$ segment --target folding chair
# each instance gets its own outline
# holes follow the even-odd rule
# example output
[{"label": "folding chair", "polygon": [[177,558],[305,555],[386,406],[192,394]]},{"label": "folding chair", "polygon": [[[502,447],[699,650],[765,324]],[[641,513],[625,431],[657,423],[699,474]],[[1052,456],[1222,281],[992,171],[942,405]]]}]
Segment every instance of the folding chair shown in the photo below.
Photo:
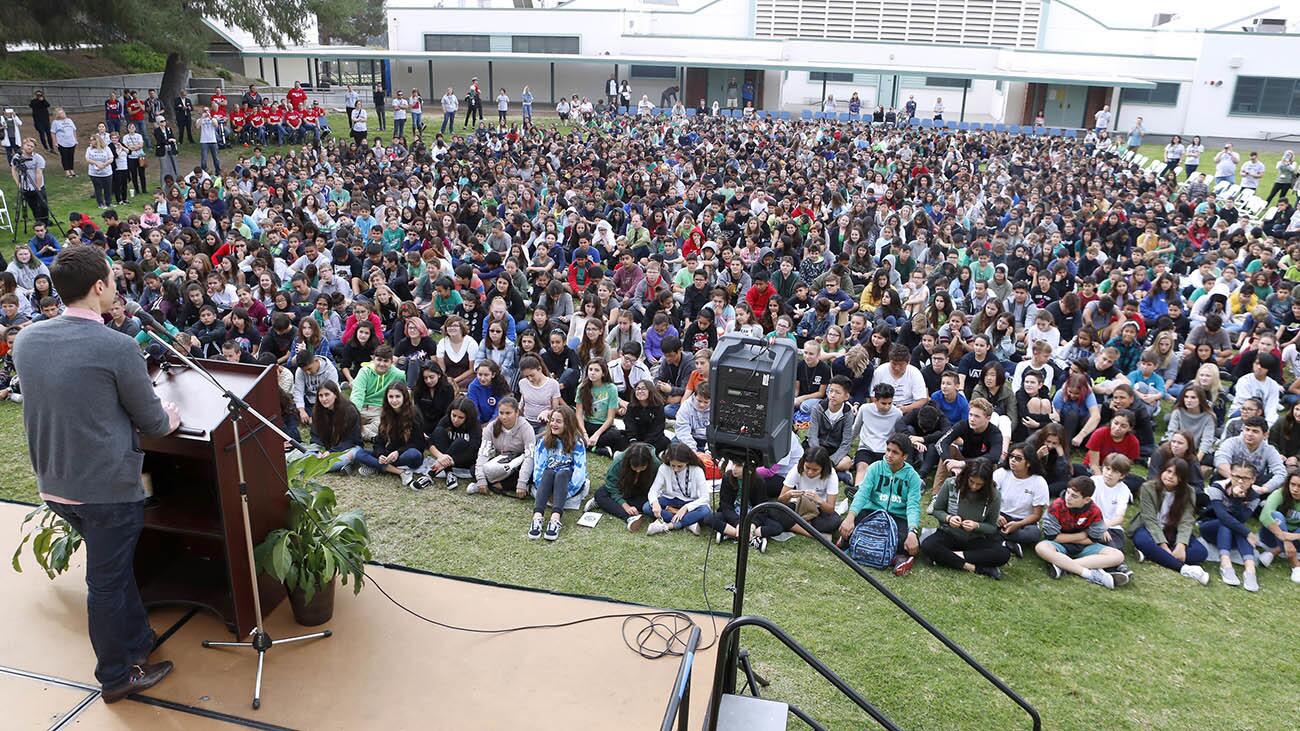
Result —
[{"label": "folding chair", "polygon": [[813,118],[813,111],[805,109],[801,113],[801,118],[805,121],[811,121]]}]

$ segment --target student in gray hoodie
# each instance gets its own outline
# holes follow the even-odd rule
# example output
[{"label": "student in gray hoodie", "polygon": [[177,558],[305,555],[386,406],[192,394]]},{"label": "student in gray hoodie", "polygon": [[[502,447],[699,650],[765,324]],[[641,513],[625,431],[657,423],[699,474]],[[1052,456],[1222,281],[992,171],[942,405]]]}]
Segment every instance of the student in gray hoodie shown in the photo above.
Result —
[{"label": "student in gray hoodie", "polygon": [[292,396],[301,424],[311,424],[310,415],[315,404],[318,389],[324,382],[340,382],[337,369],[333,362],[312,352],[304,350],[299,353],[295,360],[296,369],[293,376]]},{"label": "student in gray hoodie", "polygon": [[532,448],[536,438],[532,427],[527,420],[522,418],[518,401],[513,396],[503,396],[498,403],[497,416],[484,427],[475,469],[475,482],[466,489],[468,494],[510,494],[520,498],[527,497],[527,483],[532,471]]}]

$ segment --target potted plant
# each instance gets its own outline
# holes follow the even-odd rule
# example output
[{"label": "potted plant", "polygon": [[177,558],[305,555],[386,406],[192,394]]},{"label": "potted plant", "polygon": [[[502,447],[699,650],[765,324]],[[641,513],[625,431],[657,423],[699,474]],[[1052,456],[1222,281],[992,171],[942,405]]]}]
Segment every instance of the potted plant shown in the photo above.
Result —
[{"label": "potted plant", "polygon": [[371,558],[370,539],[362,513],[358,510],[338,512],[334,490],[313,480],[326,472],[335,460],[329,456],[308,455],[288,464],[290,510],[288,526],[270,532],[255,550],[255,557],[259,570],[274,577],[285,585],[295,619],[300,625],[313,626],[325,623],[332,617],[336,576],[345,584],[352,578],[354,594],[359,593],[363,585],[365,562]]},{"label": "potted plant", "polygon": [[38,564],[51,580],[69,568],[72,555],[79,549],[83,542],[82,536],[65,520],[49,509],[47,505],[42,504],[27,514],[19,530],[25,529],[28,524],[35,520],[35,525],[25,533],[12,558],[12,568],[21,574],[22,570],[20,559],[23,548],[30,540],[32,544],[32,552]]}]

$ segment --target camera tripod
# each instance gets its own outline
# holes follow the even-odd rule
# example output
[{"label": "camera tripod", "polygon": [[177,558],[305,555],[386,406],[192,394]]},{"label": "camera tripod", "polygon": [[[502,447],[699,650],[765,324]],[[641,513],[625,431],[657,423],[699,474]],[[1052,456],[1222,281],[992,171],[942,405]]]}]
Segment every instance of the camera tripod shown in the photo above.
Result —
[{"label": "camera tripod", "polygon": [[[34,191],[23,190],[20,184],[17,198],[18,220],[12,221],[12,228],[11,245],[17,245],[20,225],[24,236],[28,234],[36,213],[28,199],[28,193],[35,192],[37,198],[45,210],[47,223],[52,222],[66,241],[67,233],[59,219],[54,214],[49,204],[46,188],[42,186]],[[30,161],[20,154],[14,156],[10,162],[20,181],[30,182],[35,187],[34,177],[29,179],[30,172],[28,168]]]}]

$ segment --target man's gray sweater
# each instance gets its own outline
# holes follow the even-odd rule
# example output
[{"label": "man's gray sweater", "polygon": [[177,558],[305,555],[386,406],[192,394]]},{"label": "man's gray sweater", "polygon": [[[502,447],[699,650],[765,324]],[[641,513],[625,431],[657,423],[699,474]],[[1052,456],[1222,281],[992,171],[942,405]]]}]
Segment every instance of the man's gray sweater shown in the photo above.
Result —
[{"label": "man's gray sweater", "polygon": [[154,437],[169,433],[169,418],[154,391],[136,341],[93,320],[65,315],[28,326],[19,335],[14,346],[14,361],[22,382],[24,398],[23,416],[30,455],[40,492],[84,503],[118,503],[144,500],[141,477],[144,453],[139,447],[137,431]]}]

